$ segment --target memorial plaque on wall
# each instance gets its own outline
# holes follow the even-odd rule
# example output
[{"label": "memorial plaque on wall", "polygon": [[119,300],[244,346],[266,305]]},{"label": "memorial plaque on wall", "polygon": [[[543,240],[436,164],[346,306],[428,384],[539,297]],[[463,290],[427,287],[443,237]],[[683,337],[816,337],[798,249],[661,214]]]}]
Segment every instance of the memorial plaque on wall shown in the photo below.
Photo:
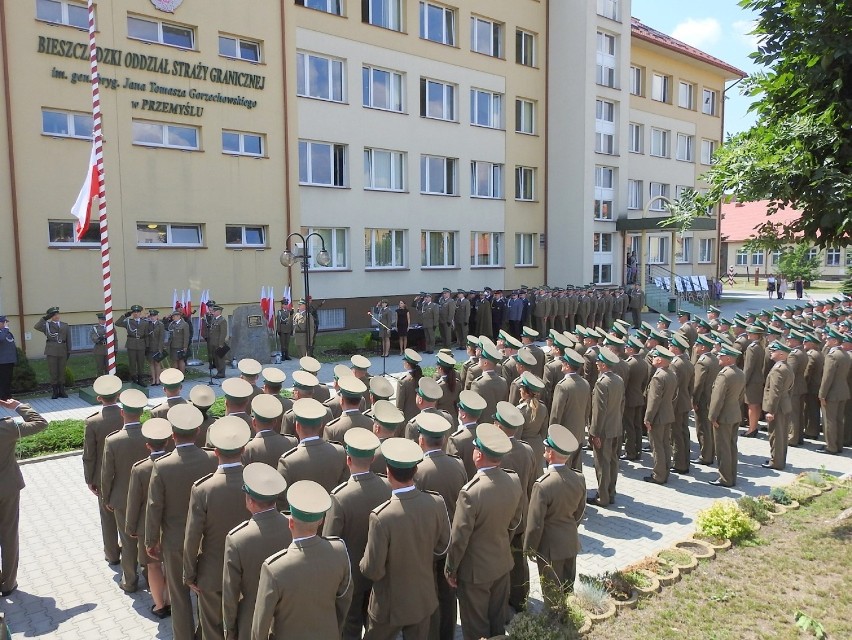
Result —
[{"label": "memorial plaque on wall", "polygon": [[231,351],[229,355],[238,361],[244,358],[252,358],[263,364],[269,364],[271,360],[271,351],[270,347],[271,333],[267,328],[261,308],[259,303],[239,306],[233,313],[231,319]]}]

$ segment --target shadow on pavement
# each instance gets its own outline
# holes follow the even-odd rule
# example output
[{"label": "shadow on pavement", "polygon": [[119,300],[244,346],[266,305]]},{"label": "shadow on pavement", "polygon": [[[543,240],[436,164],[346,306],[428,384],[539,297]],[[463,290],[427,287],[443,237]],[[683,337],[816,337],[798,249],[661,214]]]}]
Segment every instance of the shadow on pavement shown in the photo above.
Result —
[{"label": "shadow on pavement", "polygon": [[7,622],[13,632],[22,631],[25,637],[39,637],[56,631],[61,624],[79,615],[95,609],[97,605],[93,603],[81,604],[64,610],[57,608],[55,598],[34,595],[18,589],[12,595],[5,597]]}]

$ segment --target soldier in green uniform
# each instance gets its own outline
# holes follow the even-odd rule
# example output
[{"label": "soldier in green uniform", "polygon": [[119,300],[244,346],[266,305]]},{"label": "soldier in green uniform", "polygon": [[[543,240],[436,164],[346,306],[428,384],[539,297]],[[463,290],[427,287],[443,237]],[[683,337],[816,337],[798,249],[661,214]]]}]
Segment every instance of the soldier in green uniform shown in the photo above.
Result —
[{"label": "soldier in green uniform", "polygon": [[163,387],[166,400],[151,411],[152,417],[165,418],[170,408],[177,405],[186,403],[186,401],[181,395],[182,387],[184,380],[184,374],[179,370],[175,368],[169,368],[162,371],[160,375],[160,379]]},{"label": "soldier in green uniform", "polygon": [[777,340],[769,345],[770,358],[773,364],[766,378],[762,407],[765,414],[769,433],[770,459],[763,463],[762,467],[783,470],[786,465],[787,442],[789,433],[789,424],[791,409],[790,395],[794,384],[794,375],[786,361],[791,349]]},{"label": "soldier in green uniform", "polygon": [[185,371],[186,362],[190,341],[190,328],[188,322],[184,320],[183,315],[179,310],[174,310],[171,315],[171,321],[168,328],[170,336],[169,341],[169,359],[173,367],[183,372]]},{"label": "soldier in green uniform", "polygon": [[434,353],[435,343],[435,330],[439,324],[439,305],[433,301],[431,294],[425,294],[421,304],[421,322],[424,332],[425,345],[424,352],[430,354]]},{"label": "soldier in green uniform", "polygon": [[480,340],[481,353],[480,362],[482,373],[471,385],[471,389],[486,400],[486,408],[481,417],[481,422],[493,422],[497,403],[508,399],[508,384],[495,369],[502,358],[494,343],[484,335]]},{"label": "soldier in green uniform", "polygon": [[618,472],[618,449],[621,441],[624,406],[624,381],[612,370],[618,363],[618,358],[608,347],[603,347],[598,355],[598,364],[599,376],[593,391],[591,419],[589,430],[589,439],[593,449],[596,475],[598,484],[597,495],[588,499],[589,504],[606,507],[614,501]]},{"label": "soldier in green uniform", "polygon": [[97,375],[100,376],[107,374],[107,357],[108,353],[107,342],[106,317],[104,313],[97,313],[98,323],[92,326],[90,330],[90,339],[93,344],[93,355],[95,362]]},{"label": "soldier in green uniform", "polygon": [[694,381],[694,367],[688,356],[688,342],[685,336],[678,334],[673,334],[670,338],[670,349],[675,355],[669,370],[676,376],[678,385],[676,397],[675,412],[675,418],[672,428],[673,467],[671,471],[678,474],[689,474],[690,452],[689,412],[694,408],[692,400]]},{"label": "soldier in green uniform", "polygon": [[486,401],[478,394],[470,390],[465,390],[460,393],[458,406],[459,410],[458,416],[459,428],[450,435],[447,445],[447,453],[457,456],[462,460],[468,478],[472,477],[477,471],[473,461],[473,455],[477,426],[486,407]]},{"label": "soldier in green uniform", "polygon": [[211,358],[213,365],[217,371],[215,378],[224,378],[226,371],[226,355],[229,350],[228,339],[228,325],[227,320],[222,314],[223,308],[219,305],[211,305],[212,315],[207,328],[208,358]]},{"label": "soldier in green uniform", "polygon": [[115,324],[124,328],[127,333],[125,346],[128,353],[130,375],[132,380],[140,386],[146,386],[142,379],[144,372],[146,344],[147,336],[150,326],[141,316],[143,309],[140,305],[133,305]]},{"label": "soldier in green uniform", "polygon": [[160,374],[163,368],[161,362],[166,357],[165,346],[165,338],[166,336],[164,324],[159,320],[159,311],[155,309],[150,309],[148,313],[148,321],[149,325],[146,336],[146,355],[149,365],[152,379],[151,384],[156,386],[160,384]]},{"label": "soldier in green uniform", "polygon": [[280,433],[283,410],[281,403],[276,397],[270,394],[263,393],[255,397],[251,402],[252,426],[254,436],[245,447],[243,452],[242,461],[245,466],[257,462],[261,462],[275,468],[280,457],[297,446],[298,442],[295,437],[286,435]]},{"label": "soldier in green uniform", "polygon": [[[563,359],[563,378],[556,384],[551,405],[550,420],[552,424],[559,424],[566,427],[579,442],[585,440],[585,428],[590,418],[591,404],[591,388],[581,372],[584,363],[583,356],[575,350],[570,348],[564,350]],[[578,449],[572,455],[569,464],[575,471],[579,471],[583,468]]]},{"label": "soldier in green uniform", "polygon": [[455,336],[457,350],[464,350],[466,337],[469,332],[469,323],[471,311],[471,302],[467,299],[466,292],[462,289],[458,289],[455,306],[453,321]]},{"label": "soldier in green uniform", "polygon": [[650,379],[647,394],[647,403],[644,417],[644,421],[651,442],[654,459],[652,474],[643,478],[644,482],[667,483],[672,457],[671,432],[675,417],[674,409],[678,383],[675,375],[668,370],[675,355],[665,347],[659,346],[650,352],[652,363],[656,370]]},{"label": "soldier in green uniform", "polygon": [[729,487],[736,485],[737,465],[737,447],[738,427],[741,417],[741,408],[745,386],[745,375],[736,364],[741,352],[735,347],[722,345],[719,352],[718,361],[721,368],[713,383],[707,414],[707,418],[714,432],[715,455],[718,460],[719,478],[710,481],[710,484]]},{"label": "soldier in green uniform", "polygon": [[41,319],[34,325],[34,329],[45,334],[46,338],[44,353],[47,359],[50,379],[53,390],[52,399],[69,397],[65,391],[65,373],[67,360],[71,351],[70,332],[69,325],[61,321],[58,307],[51,307]]},{"label": "soldier in green uniform", "polygon": [[342,376],[338,381],[342,414],[326,424],[324,430],[324,438],[329,441],[342,443],[346,432],[350,429],[356,427],[371,429],[373,420],[362,413],[360,407],[363,401],[363,395],[367,389],[366,385],[359,379],[351,374]]},{"label": "soldier in green uniform", "polygon": [[695,462],[702,465],[713,465],[715,454],[715,446],[714,439],[716,430],[709,419],[709,411],[714,384],[720,371],[720,362],[711,352],[715,344],[712,340],[702,334],[696,338],[694,349],[697,356],[694,366],[694,377],[692,401],[695,414],[695,421],[697,437],[699,446],[699,455]]},{"label": "soldier in green uniform", "polygon": [[276,332],[279,338],[282,360],[286,361],[291,359],[290,355],[290,344],[293,333],[293,315],[289,299],[283,297],[280,302],[280,307],[276,314]]},{"label": "soldier in green uniform", "polygon": [[840,345],[845,337],[830,327],[826,333],[826,345],[828,349],[824,359],[824,366],[821,384],[818,393],[819,401],[823,412],[825,445],[819,451],[831,454],[836,454],[842,452],[844,421],[844,403],[849,402],[850,392],[847,381],[852,362],[848,353],[843,350]]}]

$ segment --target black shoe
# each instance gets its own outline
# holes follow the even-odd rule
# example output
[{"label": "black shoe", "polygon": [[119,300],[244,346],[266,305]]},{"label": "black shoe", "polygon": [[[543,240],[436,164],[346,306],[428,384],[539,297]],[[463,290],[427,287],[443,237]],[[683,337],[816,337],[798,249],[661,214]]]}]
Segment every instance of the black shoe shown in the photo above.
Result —
[{"label": "black shoe", "polygon": [[17,583],[15,585],[10,588],[10,589],[0,592],[0,597],[6,597],[10,595],[16,591],[18,587]]},{"label": "black shoe", "polygon": [[692,463],[698,465],[706,466],[710,466],[714,463],[712,461],[708,462],[700,459],[691,460]]},{"label": "black shoe", "polygon": [[64,386],[60,385],[59,388],[59,397],[62,398],[68,398],[68,396],[65,390]]},{"label": "black shoe", "polygon": [[718,479],[714,479],[716,480],[711,480],[707,483],[714,486],[726,486]]},{"label": "black shoe", "polygon": [[155,609],[156,604],[151,606],[151,611],[153,615],[160,619],[165,619],[171,615],[171,605],[164,605],[164,607],[160,609]]},{"label": "black shoe", "polygon": [[119,588],[126,593],[131,594],[129,593],[134,593],[139,589],[137,584],[130,585],[126,585],[120,582],[119,584]]},{"label": "black shoe", "polygon": [[770,461],[766,461],[763,463],[761,463],[761,467],[769,469],[771,469],[773,468],[771,463]]},{"label": "black shoe", "polygon": [[818,452],[830,455],[838,455],[842,452],[838,451],[836,452],[828,450],[827,447],[824,446],[819,448],[818,447],[817,452]]},{"label": "black shoe", "polygon": [[283,358],[284,361],[288,361],[292,359],[292,358],[286,355]]},{"label": "black shoe", "polygon": [[58,389],[59,389],[58,385],[53,385],[52,388],[53,392],[51,398],[52,399],[58,399],[59,397],[59,393]]},{"label": "black shoe", "polygon": [[654,476],[643,476],[643,481],[661,485],[666,483],[662,483],[657,481],[652,477]]},{"label": "black shoe", "polygon": [[683,475],[687,475],[691,474],[689,469],[685,470],[679,470],[675,468],[670,468],[669,471],[676,474]]},{"label": "black shoe", "polygon": [[112,561],[106,558],[105,559],[106,561],[109,566],[116,566],[120,564],[120,559],[115,559],[117,560]]},{"label": "black shoe", "polygon": [[740,435],[740,437],[747,438],[756,438],[758,433],[759,429],[755,429],[755,430],[750,432],[746,431]]},{"label": "black shoe", "polygon": [[642,449],[643,452],[648,452],[652,451],[652,448],[649,446],[643,446]]}]

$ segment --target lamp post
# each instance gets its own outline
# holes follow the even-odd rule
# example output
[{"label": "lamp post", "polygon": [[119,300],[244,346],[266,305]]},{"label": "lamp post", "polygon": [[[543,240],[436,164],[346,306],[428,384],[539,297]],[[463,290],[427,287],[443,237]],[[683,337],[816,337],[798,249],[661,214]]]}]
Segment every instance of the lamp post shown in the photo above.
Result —
[{"label": "lamp post", "polygon": [[[319,266],[326,267],[331,263],[331,257],[324,244],[324,240],[320,234],[314,232],[304,236],[296,231],[289,234],[285,240],[285,248],[280,257],[280,263],[285,267],[290,268],[300,259],[304,282],[304,294],[307,313],[311,316],[309,281],[309,262],[311,257],[308,251],[308,241],[313,237],[319,238],[322,247],[316,257],[316,261]],[[306,350],[308,355],[313,356],[313,333],[310,320],[308,321],[306,335]],[[301,257],[289,249],[290,238],[295,238],[301,240],[303,248]]]}]

